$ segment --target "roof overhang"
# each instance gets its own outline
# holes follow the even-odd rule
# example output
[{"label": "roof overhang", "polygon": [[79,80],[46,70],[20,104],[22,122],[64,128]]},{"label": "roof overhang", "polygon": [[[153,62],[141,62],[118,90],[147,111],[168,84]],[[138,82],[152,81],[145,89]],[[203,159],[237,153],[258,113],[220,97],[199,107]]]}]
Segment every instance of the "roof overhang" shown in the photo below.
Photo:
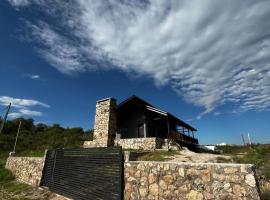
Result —
[{"label": "roof overhang", "polygon": [[197,130],[188,124],[184,122],[178,118],[171,114],[165,111],[159,109],[150,104],[144,100],[134,95],[133,95],[119,104],[116,109],[118,110],[124,106],[126,104],[130,102],[135,101],[140,102],[145,105],[145,108],[150,111],[164,116],[169,118],[174,121],[175,121],[175,123],[188,129],[192,131],[197,131]]}]

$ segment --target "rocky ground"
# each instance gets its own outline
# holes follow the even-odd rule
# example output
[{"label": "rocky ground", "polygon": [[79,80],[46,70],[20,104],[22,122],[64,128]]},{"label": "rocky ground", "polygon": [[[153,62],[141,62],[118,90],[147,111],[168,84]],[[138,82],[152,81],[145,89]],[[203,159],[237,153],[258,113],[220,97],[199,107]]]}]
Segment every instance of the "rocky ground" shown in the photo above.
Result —
[{"label": "rocky ground", "polygon": [[232,158],[229,156],[217,154],[203,153],[196,153],[187,149],[188,148],[184,148],[181,152],[180,150],[180,154],[177,154],[172,157],[171,157],[169,161],[176,162],[188,162],[203,163],[218,162],[222,159],[223,160],[228,160],[228,161]]}]

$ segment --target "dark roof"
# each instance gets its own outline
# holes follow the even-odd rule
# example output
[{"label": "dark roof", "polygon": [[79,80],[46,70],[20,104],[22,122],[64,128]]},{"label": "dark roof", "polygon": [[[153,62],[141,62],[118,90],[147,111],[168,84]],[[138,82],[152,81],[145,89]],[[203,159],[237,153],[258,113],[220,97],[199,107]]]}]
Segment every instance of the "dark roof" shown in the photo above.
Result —
[{"label": "dark roof", "polygon": [[133,101],[137,101],[142,103],[145,104],[147,109],[158,113],[164,115],[165,115],[169,118],[175,121],[180,125],[184,127],[188,128],[193,131],[197,131],[196,129],[191,126],[180,119],[169,113],[165,111],[163,111],[159,109],[142,99],[135,95],[132,96],[123,101],[119,104],[118,104],[116,109],[118,109],[120,108],[127,103]]},{"label": "dark roof", "polygon": [[121,103],[117,105],[117,109],[121,107],[128,102],[136,100],[140,101],[144,104],[149,106],[153,106],[144,100],[135,95],[133,95],[131,96],[125,100],[121,102]]}]

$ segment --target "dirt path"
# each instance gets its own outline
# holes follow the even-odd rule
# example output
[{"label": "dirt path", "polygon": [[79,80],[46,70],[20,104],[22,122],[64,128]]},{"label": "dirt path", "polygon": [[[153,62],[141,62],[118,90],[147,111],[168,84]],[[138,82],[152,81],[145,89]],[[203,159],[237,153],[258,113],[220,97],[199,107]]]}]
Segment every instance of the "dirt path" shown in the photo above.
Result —
[{"label": "dirt path", "polygon": [[185,149],[181,151],[179,155],[176,155],[169,161],[174,162],[186,162],[203,163],[214,162],[218,162],[218,159],[230,160],[232,158],[229,156],[221,155],[217,154],[203,153],[196,153],[189,150],[185,148]]}]

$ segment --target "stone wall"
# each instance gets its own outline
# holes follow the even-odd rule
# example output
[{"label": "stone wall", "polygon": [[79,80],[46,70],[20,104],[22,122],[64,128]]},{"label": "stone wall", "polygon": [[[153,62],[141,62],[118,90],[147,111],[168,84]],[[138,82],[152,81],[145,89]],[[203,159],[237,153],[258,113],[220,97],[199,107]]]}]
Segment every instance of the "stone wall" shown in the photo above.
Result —
[{"label": "stone wall", "polygon": [[32,157],[9,157],[7,160],[6,164],[6,168],[10,170],[14,175],[18,181],[23,182],[29,184],[33,186],[39,186],[42,175],[42,173],[44,165],[44,158]]},{"label": "stone wall", "polygon": [[124,195],[126,200],[131,199],[151,199],[162,200],[167,199],[196,200],[211,199],[230,200],[235,199],[256,200],[260,199],[258,190],[255,179],[254,170],[252,165],[229,164],[207,163],[187,163],[149,162],[131,161],[125,163],[125,188]]},{"label": "stone wall", "polygon": [[162,144],[164,143],[164,139],[152,137],[150,138],[139,138],[121,139],[116,139],[114,145],[117,146],[122,146],[123,149],[136,149],[149,150],[153,150],[161,148]]},{"label": "stone wall", "polygon": [[[144,161],[131,161],[125,162],[124,171],[125,186],[124,191],[124,200],[132,199],[135,200],[147,199],[163,200],[168,199],[197,200],[209,199],[232,200],[240,199],[251,200],[259,200],[259,193],[255,177],[254,169],[252,165],[233,164],[209,163],[184,163]],[[28,157],[9,157],[6,164],[6,168],[12,171],[17,180],[34,186],[39,186],[42,174],[44,163],[44,158]]]}]

